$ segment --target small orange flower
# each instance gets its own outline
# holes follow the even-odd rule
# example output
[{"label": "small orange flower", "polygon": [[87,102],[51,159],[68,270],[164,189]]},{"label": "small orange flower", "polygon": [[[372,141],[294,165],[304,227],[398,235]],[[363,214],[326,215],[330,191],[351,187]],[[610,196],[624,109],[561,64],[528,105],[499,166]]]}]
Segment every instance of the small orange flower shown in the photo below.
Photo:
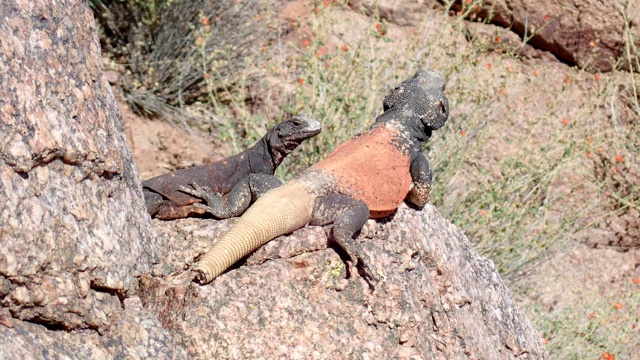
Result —
[{"label": "small orange flower", "polygon": [[590,151],[586,151],[586,156],[587,158],[591,158],[592,154]]},{"label": "small orange flower", "polygon": [[324,6],[328,6],[330,5],[330,1],[328,0],[323,0],[323,2]]},{"label": "small orange flower", "polygon": [[210,73],[205,73],[204,76],[205,79],[209,79],[211,77]]},{"label": "small orange flower", "polygon": [[592,39],[589,43],[589,44],[591,47],[595,47],[596,45],[595,41],[593,40]]},{"label": "small orange flower", "polygon": [[595,318],[596,314],[595,312],[591,312],[588,314],[588,318],[591,319]]},{"label": "small orange flower", "polygon": [[500,43],[501,42],[501,38],[499,37],[495,37],[494,41],[496,42],[494,43]]},{"label": "small orange flower", "polygon": [[314,7],[312,11],[317,14],[319,10],[318,7]]},{"label": "small orange flower", "polygon": [[492,66],[491,62],[490,64],[489,62],[487,65],[486,63],[486,68],[487,70],[491,70]]},{"label": "small orange flower", "polygon": [[197,40],[197,45],[202,46],[204,45],[204,39],[202,37],[198,37]]},{"label": "small orange flower", "polygon": [[209,24],[207,23],[209,22],[207,17],[202,17],[201,19],[201,23],[205,25]]},{"label": "small orange flower", "polygon": [[622,155],[617,155],[615,159],[616,163],[622,163],[624,159]]},{"label": "small orange flower", "polygon": [[514,71],[513,67],[508,67],[507,70],[510,74],[511,73]]},{"label": "small orange flower", "polygon": [[505,87],[501,87],[502,88],[499,88],[498,92],[500,93],[498,94],[504,95],[506,90],[505,91]]},{"label": "small orange flower", "polygon": [[607,191],[605,191],[604,195],[608,197],[609,195],[610,197],[610,193]]},{"label": "small orange flower", "polygon": [[316,53],[316,57],[319,58],[320,58],[324,55],[324,51],[321,49],[319,49]]},{"label": "small orange flower", "polygon": [[473,0],[465,0],[465,2],[469,4],[473,2]]},{"label": "small orange flower", "polygon": [[309,46],[310,42],[310,40],[308,39],[304,39],[303,42],[303,46]]},{"label": "small orange flower", "polygon": [[545,345],[549,343],[549,339],[547,338],[543,338],[543,342]]},{"label": "small orange flower", "polygon": [[550,19],[550,16],[549,15],[545,15],[544,18],[544,19],[547,23]]},{"label": "small orange flower", "polygon": [[565,126],[569,125],[570,123],[569,119],[565,118],[562,119],[562,124]]},{"label": "small orange flower", "polygon": [[538,70],[534,70],[533,73],[533,75],[537,77],[538,75],[539,77],[539,71]]},{"label": "small orange flower", "polygon": [[568,76],[564,78],[563,82],[566,84],[568,84],[572,82],[571,79],[572,78],[569,78]]},{"label": "small orange flower", "polygon": [[291,21],[290,24],[291,27],[293,27],[297,26],[297,22],[295,21]]},{"label": "small orange flower", "polygon": [[266,45],[262,45],[261,47],[261,51],[264,52],[268,51],[267,50],[267,46]]},{"label": "small orange flower", "polygon": [[305,81],[303,78],[300,78],[299,77],[298,82],[300,85],[304,85]]},{"label": "small orange flower", "polygon": [[466,136],[467,132],[465,130],[461,130],[460,133],[461,136]]},{"label": "small orange flower", "polygon": [[459,16],[463,15],[462,14],[462,11],[460,10],[458,11],[457,11],[456,15]]},{"label": "small orange flower", "polygon": [[341,50],[346,52],[347,50],[348,52],[349,48],[346,44],[342,46],[341,49]]},{"label": "small orange flower", "polygon": [[606,353],[603,353],[601,357],[603,358],[601,359],[608,360],[615,360],[615,357],[608,352],[604,352]]},{"label": "small orange flower", "polygon": [[613,167],[612,166],[611,171],[612,173],[616,174],[618,172],[617,168]]},{"label": "small orange flower", "polygon": [[478,214],[482,216],[486,215],[486,211],[482,209],[481,208],[478,212]]},{"label": "small orange flower", "polygon": [[603,149],[604,148],[600,147],[597,149],[598,153],[603,153]]},{"label": "small orange flower", "polygon": [[594,77],[595,81],[599,81],[600,79],[600,74],[595,74]]},{"label": "small orange flower", "polygon": [[633,278],[632,281],[634,284],[640,284],[640,278]]}]

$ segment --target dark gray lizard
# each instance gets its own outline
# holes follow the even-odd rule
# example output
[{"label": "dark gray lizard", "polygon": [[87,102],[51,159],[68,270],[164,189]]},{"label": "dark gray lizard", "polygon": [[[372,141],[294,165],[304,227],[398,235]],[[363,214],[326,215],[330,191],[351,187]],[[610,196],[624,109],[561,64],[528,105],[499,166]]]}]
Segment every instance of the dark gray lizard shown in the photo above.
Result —
[{"label": "dark gray lizard", "polygon": [[432,177],[428,162],[421,150],[422,143],[430,137],[433,130],[442,127],[448,118],[449,110],[448,101],[444,93],[445,81],[439,74],[429,71],[419,71],[414,77],[401,83],[383,100],[384,111],[367,131],[350,139],[339,146],[324,160],[317,163],[286,184],[268,191],[256,201],[194,266],[196,280],[202,283],[208,283],[240,259],[277,236],[292,232],[306,225],[323,225],[333,223],[332,232],[333,238],[347,253],[355,264],[360,264],[367,277],[377,279],[370,267],[368,258],[353,237],[362,227],[368,218],[380,218],[393,213],[404,199],[419,207],[423,207],[428,201]]},{"label": "dark gray lizard", "polygon": [[[318,134],[321,130],[320,123],[303,114],[299,114],[279,124],[272,129],[257,143],[243,152],[213,163],[167,173],[142,182],[144,197],[148,213],[153,217],[169,220],[204,214],[205,210],[193,205],[203,200],[188,193],[195,190],[187,188],[189,184],[197,184],[196,189],[230,196],[235,206],[233,214],[238,215],[261,193],[282,183],[273,176],[276,169],[285,157],[293,151],[301,142]],[[247,198],[246,194],[254,194],[254,199]],[[242,206],[242,200],[246,200]]]}]

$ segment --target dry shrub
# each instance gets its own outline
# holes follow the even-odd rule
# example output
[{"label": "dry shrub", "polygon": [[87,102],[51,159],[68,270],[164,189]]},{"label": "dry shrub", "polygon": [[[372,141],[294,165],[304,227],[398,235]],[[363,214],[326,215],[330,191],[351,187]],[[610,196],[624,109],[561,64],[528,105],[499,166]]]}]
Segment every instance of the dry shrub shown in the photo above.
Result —
[{"label": "dry shrub", "polygon": [[176,122],[183,105],[204,99],[208,94],[205,78],[215,75],[217,89],[230,88],[237,80],[236,76],[244,67],[245,59],[250,53],[252,45],[261,38],[261,33],[254,25],[261,8],[249,2],[196,0],[192,1],[142,0],[109,1],[95,0],[90,3],[102,31],[101,41],[104,51],[112,56],[120,66],[121,75],[117,85],[135,113],[151,117],[159,117]]},{"label": "dry shrub", "polygon": [[609,90],[610,98],[608,105],[610,109],[610,128],[601,130],[601,146],[590,156],[593,160],[594,181],[605,195],[610,211],[599,226],[604,226],[612,236],[591,244],[595,246],[610,246],[619,250],[627,250],[640,247],[640,158],[637,152],[640,147],[640,124],[638,120],[640,116],[640,106],[638,106],[638,96],[633,73],[628,72],[629,82],[622,84],[616,84]]}]

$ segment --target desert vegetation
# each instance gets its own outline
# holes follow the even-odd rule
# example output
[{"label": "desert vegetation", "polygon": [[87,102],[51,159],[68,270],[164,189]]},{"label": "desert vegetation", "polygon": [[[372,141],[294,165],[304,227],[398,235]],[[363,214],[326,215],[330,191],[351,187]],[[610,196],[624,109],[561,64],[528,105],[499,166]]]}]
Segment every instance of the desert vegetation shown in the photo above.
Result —
[{"label": "desert vegetation", "polygon": [[[640,241],[640,111],[638,50],[628,38],[625,51],[611,72],[602,73],[571,67],[545,52],[528,49],[527,39],[473,17],[476,1],[464,1],[455,8],[446,1],[438,3],[410,27],[398,27],[375,10],[356,15],[343,1],[308,1],[292,7],[265,2],[206,1],[178,2],[164,0],[105,2],[94,0],[92,5],[101,25],[107,68],[119,73],[114,89],[136,113],[209,134],[231,145],[234,153],[257,140],[267,128],[286,115],[306,112],[323,123],[323,132],[285,160],[277,175],[287,179],[326,155],[339,142],[364,129],[381,111],[382,98],[392,87],[424,66],[445,75],[452,112],[446,127],[436,132],[426,148],[434,173],[433,203],[444,216],[462,229],[478,251],[494,262],[547,344],[553,359],[632,358],[640,349],[640,281],[637,252]],[[626,17],[631,10],[629,2],[620,1],[620,9]],[[574,266],[577,253],[585,267]],[[618,276],[600,276],[610,270]],[[593,281],[585,285],[584,275]],[[633,36],[627,25],[625,35]]]}]

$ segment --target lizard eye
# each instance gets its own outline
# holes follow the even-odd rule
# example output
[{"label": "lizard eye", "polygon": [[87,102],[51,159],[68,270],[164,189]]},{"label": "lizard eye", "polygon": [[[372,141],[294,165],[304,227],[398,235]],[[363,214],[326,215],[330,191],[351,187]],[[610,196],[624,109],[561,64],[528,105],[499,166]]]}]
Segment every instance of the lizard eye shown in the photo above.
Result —
[{"label": "lizard eye", "polygon": [[302,123],[298,120],[293,120],[293,125],[296,126],[300,126]]}]

